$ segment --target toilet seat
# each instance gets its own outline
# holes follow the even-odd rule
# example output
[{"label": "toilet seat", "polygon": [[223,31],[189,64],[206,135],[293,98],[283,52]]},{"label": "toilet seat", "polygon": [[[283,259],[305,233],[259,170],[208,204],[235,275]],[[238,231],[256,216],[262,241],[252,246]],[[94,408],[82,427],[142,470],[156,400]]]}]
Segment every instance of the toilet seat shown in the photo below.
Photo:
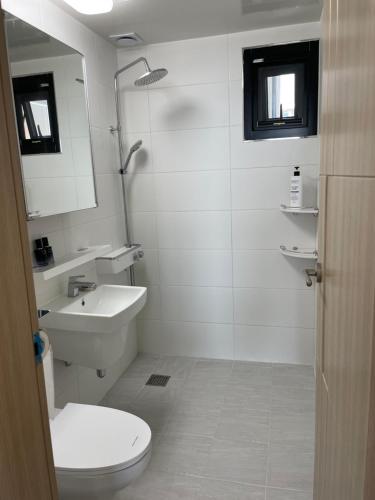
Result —
[{"label": "toilet seat", "polygon": [[108,474],[128,468],[139,462],[151,449],[151,430],[145,422],[136,416],[123,411],[105,407],[68,403],[65,407],[50,423],[53,452],[56,472],[65,475],[76,475],[83,476]]}]

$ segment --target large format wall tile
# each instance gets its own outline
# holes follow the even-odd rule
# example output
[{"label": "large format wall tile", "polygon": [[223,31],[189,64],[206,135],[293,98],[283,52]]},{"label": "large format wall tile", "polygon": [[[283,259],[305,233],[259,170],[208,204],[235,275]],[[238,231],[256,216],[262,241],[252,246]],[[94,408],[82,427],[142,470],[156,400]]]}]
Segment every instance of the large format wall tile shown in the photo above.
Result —
[{"label": "large format wall tile", "polygon": [[314,290],[273,289],[257,288],[234,288],[235,323],[249,325],[257,325],[304,328],[315,328],[315,323]]},{"label": "large format wall tile", "polygon": [[234,336],[235,351],[234,355],[236,359],[248,361],[288,363],[297,363],[309,365],[314,365],[315,350],[314,329],[307,329],[283,327],[278,326],[274,327],[257,325],[258,326],[240,325],[235,325]]},{"label": "large format wall tile", "polygon": [[160,278],[162,284],[175,285],[198,286],[227,287],[232,286],[232,257],[230,251],[212,250],[159,250]]},{"label": "large format wall tile", "polygon": [[184,130],[169,132],[156,132],[152,134],[152,149],[154,165],[155,172],[171,172],[194,171],[216,170],[229,168],[229,137],[228,128],[224,127],[215,128]]},{"label": "large format wall tile", "polygon": [[157,216],[157,224],[159,243],[160,248],[165,249],[221,249],[229,250],[231,247],[231,215],[229,211],[223,212],[209,212],[160,212]]},{"label": "large format wall tile", "polygon": [[229,171],[213,171],[211,172],[196,172],[168,174],[155,174],[155,185],[157,209],[160,211],[198,211],[213,210],[214,211],[230,209],[230,175]]},{"label": "large format wall tile", "polygon": [[212,127],[220,127],[228,125],[229,119],[228,86],[227,82],[211,84],[184,86],[158,89],[149,91],[150,114],[151,126],[151,131],[162,131]]}]

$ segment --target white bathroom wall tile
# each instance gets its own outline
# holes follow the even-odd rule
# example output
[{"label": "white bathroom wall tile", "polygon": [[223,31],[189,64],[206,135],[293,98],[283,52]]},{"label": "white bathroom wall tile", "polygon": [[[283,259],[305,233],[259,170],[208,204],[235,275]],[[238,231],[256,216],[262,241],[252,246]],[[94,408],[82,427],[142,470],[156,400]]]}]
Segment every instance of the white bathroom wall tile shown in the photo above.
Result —
[{"label": "white bathroom wall tile", "polygon": [[144,258],[139,261],[135,266],[135,275],[137,284],[144,285],[157,285],[160,283],[159,262],[159,254],[157,250],[144,249]]},{"label": "white bathroom wall tile", "polygon": [[233,256],[233,283],[234,287],[249,287],[291,289],[306,289],[304,270],[313,264],[310,260],[290,258],[285,256],[278,250],[248,250],[246,251],[234,251]]},{"label": "white bathroom wall tile", "polygon": [[183,211],[226,210],[230,208],[230,175],[229,171],[212,171],[212,172],[161,174],[155,174],[155,183],[157,207],[159,211]]},{"label": "white bathroom wall tile", "polygon": [[229,35],[229,74],[231,80],[238,80],[242,79],[242,65],[243,67],[242,52],[243,48],[282,43],[294,42],[297,40],[306,40],[315,39],[320,37],[320,26],[319,22],[313,22],[294,25],[290,25],[235,33]]},{"label": "white bathroom wall tile", "polygon": [[156,285],[148,285],[147,288],[147,299],[146,304],[142,311],[141,311],[137,317],[138,319],[149,320],[160,320],[162,315],[161,304],[161,298],[160,287]]},{"label": "white bathroom wall tile", "polygon": [[139,347],[142,352],[164,355],[198,357],[224,359],[233,359],[233,329],[232,325],[226,325],[194,323],[167,322],[149,321],[138,321],[137,325],[139,333]]},{"label": "white bathroom wall tile", "polygon": [[153,211],[155,208],[155,199],[154,176],[147,174],[128,174],[126,177],[126,183],[128,198],[128,206],[131,211]]},{"label": "white bathroom wall tile", "polygon": [[316,240],[317,218],[310,215],[296,215],[282,213],[278,208],[271,210],[258,210],[236,211],[232,211],[232,228],[233,248],[237,250],[248,249],[279,249],[280,245],[305,247],[306,248],[315,248],[316,244]]},{"label": "white bathroom wall tile", "polygon": [[97,127],[93,127],[91,128],[94,165],[95,174],[110,173],[118,173],[120,166],[118,156],[118,152],[117,139],[115,135],[111,135],[109,132]]},{"label": "white bathroom wall tile", "polygon": [[120,94],[121,98],[121,103],[122,125],[126,133],[136,133],[149,132],[150,128],[148,92],[144,90],[140,90],[128,89],[127,91]]},{"label": "white bathroom wall tile", "polygon": [[228,287],[232,286],[232,259],[230,251],[206,250],[160,250],[159,254],[160,272],[160,279],[162,284],[171,285],[203,286],[220,287]]},{"label": "white bathroom wall tile", "polygon": [[124,246],[125,242],[125,234],[124,219],[123,214],[119,214],[109,218],[105,220],[110,224],[111,238],[112,248],[116,249]]},{"label": "white bathroom wall tile", "polygon": [[105,100],[104,93],[105,87],[96,81],[92,79],[88,79],[87,83],[88,93],[88,99],[90,122],[91,126],[103,129],[104,131],[106,124],[105,115],[106,117],[105,106]]},{"label": "white bathroom wall tile", "polygon": [[89,207],[93,208],[97,206],[97,202],[96,200],[95,193],[94,180],[92,176],[81,176],[75,178],[76,191],[77,195],[77,210],[86,209]]},{"label": "white bathroom wall tile", "polygon": [[82,137],[78,138],[72,138],[71,142],[73,162],[75,173],[78,176],[92,176],[93,170],[92,165],[91,148],[90,141],[89,137]]},{"label": "white bathroom wall tile", "polygon": [[158,247],[157,223],[156,220],[157,214],[150,212],[130,212],[131,230],[133,239],[136,243],[140,243],[144,249],[157,249]]},{"label": "white bathroom wall tile", "polygon": [[154,166],[155,172],[171,172],[216,170],[229,168],[229,137],[228,128],[215,128],[188,130],[165,132],[154,132],[152,136],[152,146]]},{"label": "white bathroom wall tile", "polygon": [[110,224],[108,224],[109,219],[102,219],[64,229],[67,252],[74,252],[81,248],[84,248],[89,246],[111,244],[112,236]]},{"label": "white bathroom wall tile", "polygon": [[289,166],[312,165],[319,164],[319,137],[314,137],[295,139],[284,139],[264,141],[244,141],[243,129],[242,125],[231,127],[231,169],[258,167],[277,166]]},{"label": "white bathroom wall tile", "polygon": [[41,155],[25,155],[21,158],[23,170],[23,175],[25,179],[40,179],[45,181],[49,178],[58,177],[71,177],[75,175],[74,165],[73,161],[71,140],[68,138],[60,138],[61,148],[61,154]]},{"label": "white bathroom wall tile", "polygon": [[238,125],[241,126],[241,132],[243,128],[243,85],[242,80],[236,80],[234,81],[230,81],[229,85],[230,101],[230,125],[234,126]]},{"label": "white bathroom wall tile", "polygon": [[29,238],[32,239],[37,238],[46,233],[50,233],[59,230],[63,228],[63,222],[65,215],[52,215],[54,216],[45,217],[29,221],[27,226],[28,230]]},{"label": "white bathroom wall tile", "polygon": [[232,288],[227,288],[172,286],[161,286],[162,308],[162,320],[167,321],[197,322],[208,323],[219,323],[221,324],[233,322],[233,305]]},{"label": "white bathroom wall tile", "polygon": [[[248,209],[274,209],[279,208],[281,203],[289,204],[289,200],[290,178],[293,171],[292,167],[263,167],[259,168],[232,170],[231,176],[232,184],[232,208],[241,210]],[[317,191],[319,170],[318,166],[304,166],[301,170],[303,178],[303,204],[307,206],[316,206],[317,200]]]},{"label": "white bathroom wall tile", "polygon": [[235,323],[239,324],[256,325],[280,326],[302,328],[315,328],[314,289],[308,290],[274,289],[254,288],[234,288],[235,319]]},{"label": "white bathroom wall tile", "polygon": [[117,55],[116,51],[111,43],[100,36],[95,37],[95,51],[97,59],[97,63],[96,65],[99,70],[96,76],[97,80],[104,85],[113,89],[114,79],[114,73],[113,68],[117,66]]},{"label": "white bathroom wall tile", "polygon": [[139,133],[126,134],[124,138],[124,146],[125,158],[126,158],[130,148],[132,146],[138,141],[141,140],[142,144],[141,148],[134,154],[131,161],[128,166],[128,173],[153,173],[153,162],[151,142],[151,137],[149,133]]},{"label": "white bathroom wall tile", "polygon": [[227,47],[228,39],[226,35],[178,41],[171,43],[161,43],[147,46],[147,56],[152,67],[164,67],[168,69],[168,75],[155,85],[161,87],[186,85],[204,83],[212,83],[226,81],[228,77],[228,68]]},{"label": "white bathroom wall tile", "polygon": [[88,123],[88,118],[86,108],[85,101],[83,97],[69,97],[68,102],[69,124],[71,137],[81,137],[87,135]]},{"label": "white bathroom wall tile", "polygon": [[304,329],[279,327],[236,325],[234,329],[234,343],[235,347],[234,358],[237,360],[261,362],[313,365],[315,356],[315,335],[313,329]]},{"label": "white bathroom wall tile", "polygon": [[[106,218],[122,212],[121,195],[121,188],[118,177],[117,175],[109,174],[95,176],[98,208],[94,209],[82,210],[66,214],[64,221],[64,227],[68,227],[87,223]],[[82,186],[83,189],[89,182],[89,178],[87,182],[83,179]],[[78,192],[78,199],[80,200],[83,193]],[[92,189],[88,194],[93,193]]]},{"label": "white bathroom wall tile", "polygon": [[24,183],[27,201],[27,208],[29,212],[39,211],[46,214],[49,212],[56,213],[61,213],[73,210],[77,208],[77,201],[75,183],[75,177],[57,177],[55,178],[48,178],[26,179]]},{"label": "white bathroom wall tile", "polygon": [[184,86],[159,89],[149,90],[151,131],[176,130],[212,127],[221,127],[228,124],[229,118],[228,83],[218,83],[216,84],[211,84]]},{"label": "white bathroom wall tile", "polygon": [[162,212],[157,214],[157,223],[159,244],[160,248],[167,249],[231,249],[231,215],[228,210],[227,212]]}]

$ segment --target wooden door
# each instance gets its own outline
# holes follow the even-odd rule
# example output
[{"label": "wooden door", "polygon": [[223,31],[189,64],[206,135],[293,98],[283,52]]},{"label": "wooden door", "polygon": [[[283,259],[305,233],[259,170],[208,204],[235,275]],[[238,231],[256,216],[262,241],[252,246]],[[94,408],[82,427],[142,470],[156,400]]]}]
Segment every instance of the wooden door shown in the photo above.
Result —
[{"label": "wooden door", "polygon": [[314,500],[373,500],[375,496],[375,423],[375,349],[374,335],[375,291],[375,128],[373,117],[375,102],[375,59],[373,53],[375,38],[374,20],[375,4],[374,0],[325,0],[323,17],[323,74],[321,126],[322,139],[321,162],[319,240],[318,249],[323,271],[323,280],[317,291],[317,401],[316,456]]},{"label": "wooden door", "polygon": [[1,278],[0,287],[0,500],[44,500],[57,499],[57,494],[50,438],[42,365],[36,366],[31,333],[37,329],[36,308],[27,235],[19,158],[6,50],[5,45],[3,16],[0,11],[0,198],[0,274]]}]

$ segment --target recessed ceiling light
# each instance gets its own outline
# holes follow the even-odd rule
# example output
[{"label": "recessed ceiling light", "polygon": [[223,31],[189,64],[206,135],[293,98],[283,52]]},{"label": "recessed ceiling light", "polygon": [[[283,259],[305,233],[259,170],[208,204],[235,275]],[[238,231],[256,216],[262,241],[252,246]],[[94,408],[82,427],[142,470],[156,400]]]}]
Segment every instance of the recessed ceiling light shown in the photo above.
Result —
[{"label": "recessed ceiling light", "polygon": [[111,11],[113,7],[113,0],[63,0],[70,6],[77,11],[83,14],[91,15],[96,14],[106,13]]}]

